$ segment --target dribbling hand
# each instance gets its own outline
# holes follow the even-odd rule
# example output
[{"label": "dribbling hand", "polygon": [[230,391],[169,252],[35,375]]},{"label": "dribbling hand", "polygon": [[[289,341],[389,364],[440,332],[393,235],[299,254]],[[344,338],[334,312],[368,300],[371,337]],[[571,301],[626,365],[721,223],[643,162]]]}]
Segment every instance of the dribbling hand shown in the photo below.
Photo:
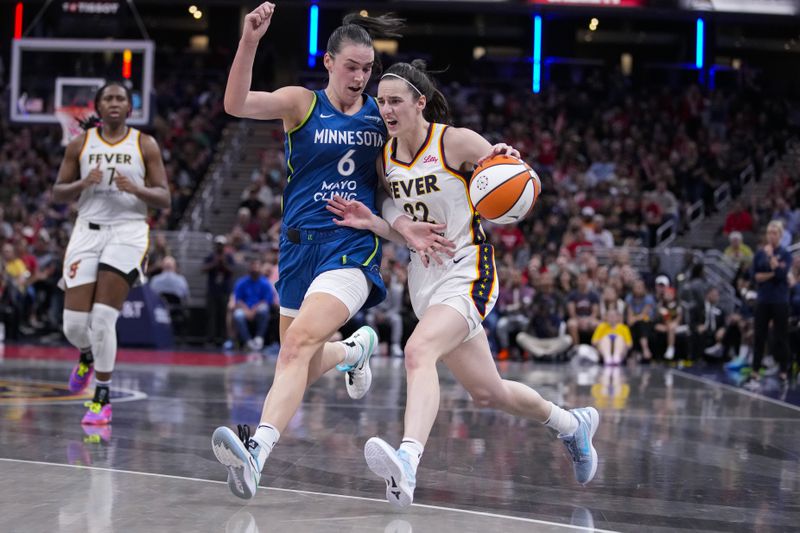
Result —
[{"label": "dribbling hand", "polygon": [[85,189],[91,186],[100,184],[102,180],[103,176],[103,170],[100,169],[100,162],[98,162],[96,166],[92,169],[84,179],[82,183],[83,189]]},{"label": "dribbling hand", "polygon": [[520,158],[520,154],[518,150],[507,144],[503,143],[499,143],[492,146],[491,151],[486,155],[477,161],[477,165],[481,165],[485,161],[490,158],[494,156],[502,154],[507,155],[518,158]]},{"label": "dribbling hand", "polygon": [[264,2],[251,12],[245,16],[243,28],[242,39],[250,44],[257,44],[266,32],[271,22],[271,18],[275,9],[275,4],[268,2]]}]

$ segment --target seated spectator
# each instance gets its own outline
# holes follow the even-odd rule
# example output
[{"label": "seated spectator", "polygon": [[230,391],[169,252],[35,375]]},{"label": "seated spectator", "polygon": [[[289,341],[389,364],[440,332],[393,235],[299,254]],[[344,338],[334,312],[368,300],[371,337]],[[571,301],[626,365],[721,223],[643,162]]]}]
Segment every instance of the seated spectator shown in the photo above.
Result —
[{"label": "seated spectator", "polygon": [[527,328],[529,318],[525,311],[530,308],[534,295],[533,287],[522,283],[522,273],[512,268],[507,270],[507,284],[502,287],[495,308],[500,315],[495,328],[498,347],[498,360],[504,360],[509,358],[509,348],[511,348],[511,336]]},{"label": "seated spectator", "polygon": [[581,273],[577,279],[577,285],[576,289],[569,293],[567,300],[568,319],[567,327],[574,344],[582,344],[582,334],[590,338],[595,329],[599,321],[599,297],[589,286],[589,278],[585,273]]},{"label": "seated spectator", "polygon": [[754,254],[751,248],[743,242],[743,236],[741,232],[737,231],[732,231],[729,235],[729,245],[724,251],[724,255],[728,258],[742,271],[749,269],[753,259]]},{"label": "seated spectator", "polygon": [[684,338],[688,332],[683,310],[677,300],[674,287],[666,287],[658,303],[655,322],[653,328],[653,333],[655,348],[659,353],[663,353],[663,358],[667,360],[672,360],[675,356],[678,337]]},{"label": "seated spectator", "polygon": [[698,325],[693,333],[697,336],[698,342],[692,343],[700,348],[706,356],[719,360],[726,358],[731,349],[738,354],[741,343],[741,333],[737,319],[732,321],[718,305],[719,301],[719,290],[715,287],[710,287],[707,291],[705,298],[702,323]]},{"label": "seated spectator", "polygon": [[390,343],[388,349],[388,356],[393,357],[403,357],[402,341],[404,332],[402,310],[405,288],[407,280],[407,274],[405,266],[384,255],[381,273],[387,288],[387,296],[382,302],[366,311],[365,316],[366,323],[379,333],[379,337],[383,338],[382,331],[388,327]]},{"label": "seated spectator", "polygon": [[150,248],[147,254],[147,264],[145,273],[148,277],[152,277],[160,273],[162,269],[162,262],[165,257],[171,255],[171,254],[165,233],[158,232],[155,235]]},{"label": "seated spectator", "polygon": [[153,291],[160,295],[172,295],[185,305],[188,301],[189,297],[189,287],[185,276],[177,272],[177,264],[175,258],[169,255],[164,257],[161,263],[161,272],[150,279],[148,284]]},{"label": "seated spectator", "polygon": [[526,313],[530,318],[527,329],[517,335],[516,339],[519,346],[535,357],[551,357],[560,355],[566,352],[572,344],[572,338],[565,334],[564,318],[565,314],[565,305],[563,297],[554,290],[555,284],[552,274],[546,273],[540,277],[538,291],[531,302],[531,306]]},{"label": "seated spectator", "polygon": [[[263,274],[261,260],[255,259],[250,262],[249,274],[239,279],[233,289],[231,306],[232,320],[242,346],[254,351],[262,350],[269,320],[270,310],[274,300],[274,290],[272,285]],[[251,337],[250,326],[254,327],[254,332]]]},{"label": "seated spectator", "polygon": [[633,285],[632,291],[626,298],[626,322],[630,327],[632,334],[634,347],[641,352],[643,362],[648,362],[652,359],[652,355],[649,345],[649,339],[652,329],[652,324],[655,312],[656,302],[653,296],[648,293],[643,280],[636,280]]},{"label": "seated spectator", "polygon": [[597,349],[605,365],[619,365],[623,363],[629,350],[633,344],[630,330],[627,325],[621,322],[622,314],[616,309],[612,308],[608,310],[605,321],[601,322],[594,331],[591,341],[592,345]]},{"label": "seated spectator", "polygon": [[617,290],[612,286],[605,286],[601,297],[599,306],[600,312],[600,321],[608,321],[607,315],[609,311],[616,310],[622,316],[624,316],[625,306],[625,301],[619,298]]},{"label": "seated spectator", "polygon": [[727,235],[734,231],[743,232],[754,232],[754,221],[752,216],[749,211],[740,200],[736,200],[726,218],[723,229],[723,232]]}]

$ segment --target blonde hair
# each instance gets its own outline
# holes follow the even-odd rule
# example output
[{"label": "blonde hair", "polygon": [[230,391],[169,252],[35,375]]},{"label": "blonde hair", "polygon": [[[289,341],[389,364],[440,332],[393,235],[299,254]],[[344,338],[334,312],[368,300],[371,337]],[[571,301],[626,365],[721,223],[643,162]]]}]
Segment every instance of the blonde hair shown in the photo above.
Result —
[{"label": "blonde hair", "polygon": [[775,220],[770,221],[767,227],[768,230],[773,228],[777,228],[781,233],[782,234],[784,230],[784,225],[783,221],[779,219],[775,219]]}]

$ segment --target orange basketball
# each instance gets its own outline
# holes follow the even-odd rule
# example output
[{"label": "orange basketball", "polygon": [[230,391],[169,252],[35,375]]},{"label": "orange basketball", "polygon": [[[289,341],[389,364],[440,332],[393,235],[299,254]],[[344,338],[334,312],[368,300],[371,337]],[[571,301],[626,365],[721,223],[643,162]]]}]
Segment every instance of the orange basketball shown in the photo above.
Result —
[{"label": "orange basketball", "polygon": [[470,197],[475,208],[484,219],[499,224],[508,224],[515,223],[524,218],[531,210],[541,191],[541,183],[539,178],[529,165],[517,158],[506,155],[497,155],[487,160],[474,170],[470,184]]}]

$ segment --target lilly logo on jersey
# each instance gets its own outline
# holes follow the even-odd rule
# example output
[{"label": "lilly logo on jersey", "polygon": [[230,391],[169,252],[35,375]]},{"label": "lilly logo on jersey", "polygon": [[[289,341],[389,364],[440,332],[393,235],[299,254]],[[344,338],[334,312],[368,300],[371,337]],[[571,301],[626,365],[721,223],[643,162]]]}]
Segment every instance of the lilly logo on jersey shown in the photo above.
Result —
[{"label": "lilly logo on jersey", "polygon": [[437,157],[429,154],[424,157],[422,163],[425,164],[429,164],[438,163],[439,161]]},{"label": "lilly logo on jersey", "polygon": [[382,123],[383,121],[383,119],[379,116],[369,115],[365,115],[365,119],[370,120],[377,123]]}]

